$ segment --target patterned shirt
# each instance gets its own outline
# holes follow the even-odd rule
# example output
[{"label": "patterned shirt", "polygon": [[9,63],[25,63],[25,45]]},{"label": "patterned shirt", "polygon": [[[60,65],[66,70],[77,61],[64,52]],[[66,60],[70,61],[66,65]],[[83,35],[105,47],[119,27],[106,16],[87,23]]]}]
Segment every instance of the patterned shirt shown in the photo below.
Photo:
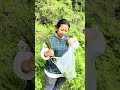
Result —
[{"label": "patterned shirt", "polygon": [[[51,43],[52,47],[52,48],[54,51],[55,57],[62,57],[68,50],[67,38],[68,38],[70,37],[66,36],[63,38],[59,38],[53,34],[54,35],[49,36],[49,39]],[[51,73],[60,74],[60,72],[56,65],[51,61],[51,57],[50,59],[46,61],[45,70],[46,70]]]}]

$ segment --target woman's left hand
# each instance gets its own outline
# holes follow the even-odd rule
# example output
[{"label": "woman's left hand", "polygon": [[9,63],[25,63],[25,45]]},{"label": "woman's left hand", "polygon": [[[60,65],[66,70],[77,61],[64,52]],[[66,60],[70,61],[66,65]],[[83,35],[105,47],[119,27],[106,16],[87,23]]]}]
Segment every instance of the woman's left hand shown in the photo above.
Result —
[{"label": "woman's left hand", "polygon": [[75,43],[75,39],[73,38],[68,38],[67,41],[68,45],[71,45]]}]

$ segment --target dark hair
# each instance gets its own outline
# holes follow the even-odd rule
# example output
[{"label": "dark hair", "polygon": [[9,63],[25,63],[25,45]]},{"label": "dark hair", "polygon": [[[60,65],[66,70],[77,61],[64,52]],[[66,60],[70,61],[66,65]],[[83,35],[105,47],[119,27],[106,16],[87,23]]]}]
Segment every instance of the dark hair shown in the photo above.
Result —
[{"label": "dark hair", "polygon": [[70,29],[70,24],[69,23],[66,19],[63,19],[59,20],[59,21],[55,27],[58,29],[59,28],[61,24],[65,24],[69,26]]}]

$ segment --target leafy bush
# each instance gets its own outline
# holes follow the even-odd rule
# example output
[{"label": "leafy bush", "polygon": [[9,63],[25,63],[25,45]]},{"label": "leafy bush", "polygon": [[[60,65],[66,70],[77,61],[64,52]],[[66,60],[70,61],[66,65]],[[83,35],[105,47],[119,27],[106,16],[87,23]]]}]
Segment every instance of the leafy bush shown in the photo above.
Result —
[{"label": "leafy bush", "polygon": [[71,80],[67,80],[64,85],[63,85],[61,90],[84,90],[85,88],[84,82],[85,82],[85,47],[84,45],[85,41],[85,37],[83,31],[85,24],[85,17],[84,12],[74,11],[73,12],[72,5],[72,1],[70,0],[46,0],[42,1],[40,0],[36,0],[35,4],[36,6],[35,11],[36,18],[35,27],[36,31],[35,32],[35,40],[36,46],[35,50],[36,54],[36,60],[35,65],[36,63],[36,74],[35,72],[36,79],[35,84],[36,82],[36,90],[42,90],[44,83],[44,76],[45,74],[43,69],[44,69],[45,60],[43,60],[40,56],[40,52],[43,43],[42,38],[39,38],[39,37],[41,34],[41,32],[46,33],[46,35],[49,35],[55,32],[55,26],[59,19],[64,18],[65,18],[70,22],[71,26],[70,31],[69,29],[68,35],[72,36],[76,36],[80,44],[79,50],[78,48],[75,53],[76,59],[76,67],[77,77],[75,79]]}]

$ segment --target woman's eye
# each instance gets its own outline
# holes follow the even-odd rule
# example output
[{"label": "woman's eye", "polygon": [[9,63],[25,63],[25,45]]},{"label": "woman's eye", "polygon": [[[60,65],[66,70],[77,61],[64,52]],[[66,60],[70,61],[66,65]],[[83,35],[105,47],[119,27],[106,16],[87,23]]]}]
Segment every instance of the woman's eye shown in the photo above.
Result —
[{"label": "woman's eye", "polygon": [[65,30],[66,33],[68,30]]}]

